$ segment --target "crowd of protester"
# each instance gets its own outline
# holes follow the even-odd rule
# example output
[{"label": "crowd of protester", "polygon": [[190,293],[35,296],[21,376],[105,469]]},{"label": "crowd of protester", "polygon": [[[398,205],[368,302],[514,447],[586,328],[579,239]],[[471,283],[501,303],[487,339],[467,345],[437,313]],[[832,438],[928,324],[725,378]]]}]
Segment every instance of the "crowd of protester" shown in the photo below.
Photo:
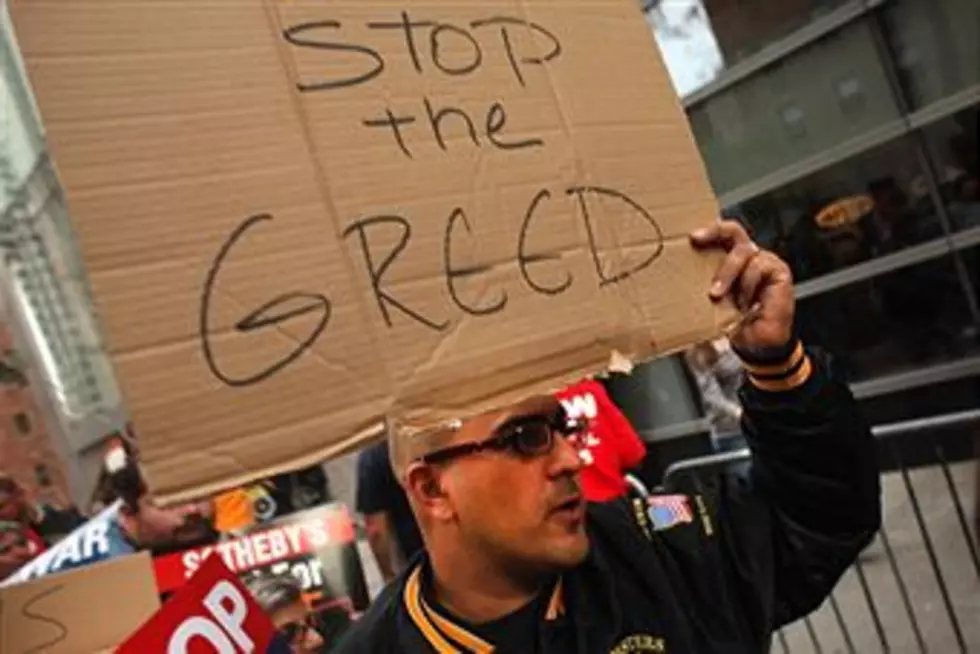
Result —
[{"label": "crowd of protester", "polygon": [[[113,439],[106,452],[103,467],[87,513],[73,506],[60,508],[32,501],[13,477],[0,471],[0,581],[45,552],[93,516],[118,502],[108,533],[109,557],[144,550],[157,557],[217,542],[224,537],[242,532],[259,523],[333,501],[328,479],[321,465],[271,478],[247,488],[236,489],[202,501],[162,507],[152,501],[128,441]],[[640,467],[647,453],[646,445],[612,400],[600,380],[587,379],[555,393],[567,418],[585,425],[574,441],[583,464],[581,473],[583,493],[588,501],[605,502],[628,494],[627,476]],[[402,485],[393,472],[388,443],[384,441],[363,449],[358,455],[355,508],[362,521],[365,536],[384,584],[391,582],[417,557],[425,545]],[[326,652],[350,624],[350,620],[316,614],[291,574],[249,576],[247,586],[296,653]],[[723,341],[701,343],[688,352],[687,362],[701,389],[705,411],[713,426],[712,441],[717,449],[731,449],[726,443],[741,443],[738,427],[741,411],[735,394],[743,376],[740,364]]]}]

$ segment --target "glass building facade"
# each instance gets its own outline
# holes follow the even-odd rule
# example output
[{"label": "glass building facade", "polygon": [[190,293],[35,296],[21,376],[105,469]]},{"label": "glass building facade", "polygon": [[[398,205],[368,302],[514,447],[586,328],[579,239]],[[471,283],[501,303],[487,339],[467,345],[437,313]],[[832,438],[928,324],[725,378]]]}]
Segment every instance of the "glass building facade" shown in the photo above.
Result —
[{"label": "glass building facade", "polygon": [[[980,177],[978,130],[980,115],[980,4],[974,0],[648,0],[643,7],[687,114],[724,213],[744,221],[759,242],[789,260],[797,280],[800,333],[808,342],[826,347],[838,357],[875,423],[917,417],[976,406],[980,395]],[[680,361],[645,366],[637,379],[614,381],[613,392],[648,435],[658,440],[701,431],[695,402],[655,389]],[[660,412],[642,404],[649,396],[674,408]],[[677,406],[693,407],[686,416],[678,416]]]}]

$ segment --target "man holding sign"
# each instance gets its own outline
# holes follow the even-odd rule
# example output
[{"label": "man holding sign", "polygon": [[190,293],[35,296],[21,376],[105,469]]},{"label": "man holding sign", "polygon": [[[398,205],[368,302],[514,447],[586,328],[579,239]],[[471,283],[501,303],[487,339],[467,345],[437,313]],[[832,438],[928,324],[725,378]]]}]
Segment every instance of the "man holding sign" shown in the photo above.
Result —
[{"label": "man holding sign", "polygon": [[392,443],[392,462],[405,488],[423,533],[427,554],[381,596],[339,649],[341,653],[426,652],[577,652],[581,654],[643,652],[765,652],[773,630],[815,609],[880,526],[879,484],[871,436],[845,384],[832,378],[826,360],[806,352],[793,336],[794,292],[789,267],[772,253],[761,251],[738,223],[724,222],[695,233],[691,240],[700,248],[726,251],[709,293],[715,302],[730,296],[748,315],[732,338],[750,374],[743,392],[745,432],[755,454],[751,478],[740,484],[728,477],[682,489],[685,493],[641,501],[586,505],[579,480],[582,463],[569,439],[581,431],[553,398],[537,398],[440,429],[400,437]]}]

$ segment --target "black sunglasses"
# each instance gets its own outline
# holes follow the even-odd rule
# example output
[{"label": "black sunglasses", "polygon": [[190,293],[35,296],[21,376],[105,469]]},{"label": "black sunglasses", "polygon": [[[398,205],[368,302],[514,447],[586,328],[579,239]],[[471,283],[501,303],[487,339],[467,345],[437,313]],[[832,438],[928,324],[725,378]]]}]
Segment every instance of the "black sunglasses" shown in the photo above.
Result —
[{"label": "black sunglasses", "polygon": [[570,419],[563,408],[559,407],[552,413],[523,416],[506,423],[497,429],[492,437],[482,441],[459,444],[429,453],[417,459],[422,463],[431,464],[444,463],[454,459],[488,450],[501,452],[509,451],[523,458],[531,458],[547,454],[554,446],[556,435],[566,439],[578,436],[585,430],[586,425],[584,421]]}]

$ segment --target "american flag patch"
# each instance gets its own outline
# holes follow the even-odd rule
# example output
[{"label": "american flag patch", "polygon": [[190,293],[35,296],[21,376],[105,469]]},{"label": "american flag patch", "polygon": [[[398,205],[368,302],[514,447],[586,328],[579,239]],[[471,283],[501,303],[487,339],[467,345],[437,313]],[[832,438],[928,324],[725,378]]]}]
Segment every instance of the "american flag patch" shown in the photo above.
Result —
[{"label": "american flag patch", "polygon": [[694,519],[693,511],[691,511],[688,498],[683,495],[671,495],[669,496],[656,496],[648,499],[648,515],[655,531],[663,531],[682,524],[692,523]]}]

